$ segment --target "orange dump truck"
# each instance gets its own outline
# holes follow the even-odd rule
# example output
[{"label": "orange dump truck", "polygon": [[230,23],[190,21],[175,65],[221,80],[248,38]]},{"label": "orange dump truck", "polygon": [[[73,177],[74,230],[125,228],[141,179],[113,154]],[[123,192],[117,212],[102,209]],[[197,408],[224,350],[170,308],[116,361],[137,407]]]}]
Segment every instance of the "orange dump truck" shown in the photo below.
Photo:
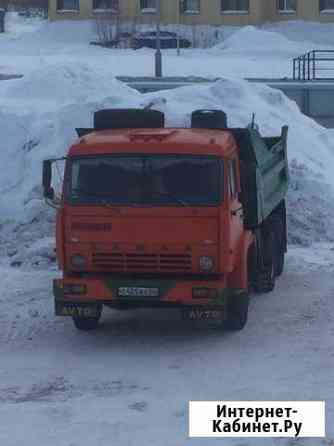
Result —
[{"label": "orange dump truck", "polygon": [[282,273],[287,245],[285,198],[288,185],[287,128],[283,127],[281,136],[264,139],[255,128],[240,129],[227,127],[226,115],[220,110],[198,110],[192,113],[192,128],[165,128],[163,113],[154,110],[120,109],[98,111],[94,117],[94,129],[77,129],[79,139],[70,147],[66,157],[62,196],[56,200],[52,182],[52,163],[58,160],[45,160],[43,166],[44,197],[57,206],[56,249],[62,278],[54,280],[55,311],[57,316],[71,316],[78,329],[89,330],[97,327],[104,305],[121,310],[137,308],[179,308],[187,319],[217,319],[226,329],[239,330],[246,325],[250,290],[269,293],[274,287],[276,277]]}]

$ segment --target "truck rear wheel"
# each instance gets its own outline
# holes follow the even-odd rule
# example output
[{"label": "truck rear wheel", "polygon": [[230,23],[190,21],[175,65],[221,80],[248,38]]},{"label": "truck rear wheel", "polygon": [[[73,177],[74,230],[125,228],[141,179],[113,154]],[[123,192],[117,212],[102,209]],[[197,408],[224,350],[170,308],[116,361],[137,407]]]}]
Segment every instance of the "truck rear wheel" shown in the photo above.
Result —
[{"label": "truck rear wheel", "polygon": [[275,247],[273,234],[271,231],[264,236],[263,251],[263,265],[261,269],[256,272],[254,280],[254,290],[259,293],[268,293],[272,291],[275,286],[277,257]]},{"label": "truck rear wheel", "polygon": [[283,273],[285,260],[285,254],[281,247],[280,249],[279,247],[277,254],[276,255],[276,276],[278,277]]},{"label": "truck rear wheel", "polygon": [[228,298],[227,307],[227,318],[225,322],[225,326],[227,330],[233,331],[237,331],[242,330],[245,326],[247,322],[248,318],[249,300],[249,293],[246,291],[241,291],[234,294]]},{"label": "truck rear wheel", "polygon": [[284,269],[285,251],[283,236],[284,236],[283,232],[283,228],[281,224],[277,224],[275,230],[276,239],[275,240],[275,273],[277,277],[281,275],[282,274]]},{"label": "truck rear wheel", "polygon": [[276,258],[275,271],[277,277],[283,273],[284,267],[286,249],[287,239],[286,216],[286,211],[285,202],[283,201],[278,208],[275,216],[273,222],[273,229],[275,236],[275,250]]}]

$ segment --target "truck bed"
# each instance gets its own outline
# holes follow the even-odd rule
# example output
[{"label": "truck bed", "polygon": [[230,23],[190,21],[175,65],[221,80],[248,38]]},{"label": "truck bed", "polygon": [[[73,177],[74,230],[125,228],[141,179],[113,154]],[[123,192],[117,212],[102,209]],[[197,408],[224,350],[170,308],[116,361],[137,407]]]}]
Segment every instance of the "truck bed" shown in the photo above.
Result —
[{"label": "truck bed", "polygon": [[262,137],[256,129],[230,129],[238,144],[240,152],[241,170],[241,199],[244,209],[244,222],[246,227],[250,229],[260,226],[263,222],[285,198],[287,192],[289,179],[287,152],[287,143],[288,127],[284,126],[280,137]]}]

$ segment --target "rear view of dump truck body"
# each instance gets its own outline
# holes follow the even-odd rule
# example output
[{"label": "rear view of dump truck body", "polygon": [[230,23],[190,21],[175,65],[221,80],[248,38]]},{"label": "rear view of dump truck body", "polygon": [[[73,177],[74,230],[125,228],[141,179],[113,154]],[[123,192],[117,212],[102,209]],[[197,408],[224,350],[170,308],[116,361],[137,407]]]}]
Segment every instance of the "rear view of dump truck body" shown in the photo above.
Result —
[{"label": "rear view of dump truck body", "polygon": [[[141,118],[141,111],[130,110],[128,115],[142,126],[135,128],[124,128],[119,112],[109,111],[101,115],[103,124],[98,130],[80,129],[81,138],[70,148],[67,158],[62,199],[57,218],[57,254],[63,277],[54,281],[56,314],[72,316],[77,327],[81,329],[96,328],[103,304],[120,309],[143,307],[181,307],[185,316],[192,319],[219,319],[227,328],[240,329],[245,325],[247,318],[249,288],[267,292],[273,288],[275,277],[282,272],[286,248],[285,199],[288,181],[286,146],[287,129],[283,129],[281,138],[262,138],[255,129],[202,128],[210,126],[210,114],[196,111],[192,129],[161,129],[163,119],[155,113],[151,129]],[[44,167],[44,181],[45,195],[50,198],[50,164],[47,160]],[[105,120],[116,116],[117,129],[106,130]]]}]

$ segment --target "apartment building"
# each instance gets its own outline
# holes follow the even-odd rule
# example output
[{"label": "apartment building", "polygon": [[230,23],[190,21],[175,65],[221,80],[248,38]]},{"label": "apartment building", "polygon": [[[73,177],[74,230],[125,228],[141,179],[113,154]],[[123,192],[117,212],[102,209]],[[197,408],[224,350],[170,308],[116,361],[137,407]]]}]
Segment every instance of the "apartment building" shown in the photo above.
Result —
[{"label": "apartment building", "polygon": [[[259,24],[270,21],[293,20],[301,19],[306,20],[326,22],[334,21],[334,0],[160,0],[160,14],[162,23],[167,24],[180,23],[189,24],[236,25]],[[129,20],[136,20],[141,23],[152,23],[156,18],[158,10],[158,0],[49,0],[49,16],[50,20],[70,19],[91,19],[103,14],[117,15]]]}]

